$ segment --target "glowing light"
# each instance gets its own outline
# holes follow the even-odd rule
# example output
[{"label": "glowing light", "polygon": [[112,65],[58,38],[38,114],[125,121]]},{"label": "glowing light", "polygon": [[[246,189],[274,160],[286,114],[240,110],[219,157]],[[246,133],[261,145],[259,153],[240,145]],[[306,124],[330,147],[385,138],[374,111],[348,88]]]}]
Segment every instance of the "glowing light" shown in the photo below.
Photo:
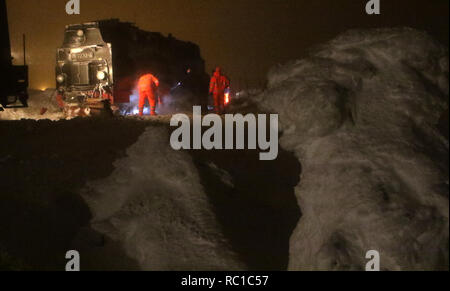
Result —
[{"label": "glowing light", "polygon": [[61,75],[58,75],[56,79],[58,83],[63,83],[65,79],[64,76],[65,75],[59,74]]},{"label": "glowing light", "polygon": [[97,74],[97,79],[100,80],[104,80],[106,76],[105,72],[101,71],[98,71]]},{"label": "glowing light", "polygon": [[83,48],[73,48],[75,49],[71,49],[71,54],[81,53],[83,50]]},{"label": "glowing light", "polygon": [[229,93],[225,93],[224,100],[225,105],[229,104],[230,100],[229,95]]},{"label": "glowing light", "polygon": [[18,53],[13,51],[12,53],[11,51],[11,56],[13,60],[13,61],[18,60],[19,53],[18,55]]}]

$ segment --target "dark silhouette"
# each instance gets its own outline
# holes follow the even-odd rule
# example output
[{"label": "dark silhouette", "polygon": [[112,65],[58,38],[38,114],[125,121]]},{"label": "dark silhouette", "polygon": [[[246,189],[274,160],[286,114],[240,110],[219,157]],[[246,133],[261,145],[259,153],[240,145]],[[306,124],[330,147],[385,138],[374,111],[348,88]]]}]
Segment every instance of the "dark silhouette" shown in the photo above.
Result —
[{"label": "dark silhouette", "polygon": [[18,100],[22,103],[22,107],[28,107],[27,101],[28,97],[27,89],[28,87],[28,68],[25,62],[25,35],[24,38],[24,66],[13,66],[12,63],[11,51],[7,13],[6,4],[5,0],[0,0],[0,7],[1,43],[1,57],[0,61],[2,76],[0,79],[0,104],[5,108],[9,108],[9,105],[14,104]]},{"label": "dark silhouette", "polygon": [[[125,95],[127,90],[134,89],[135,84],[139,77],[137,72],[142,71],[150,72],[160,80],[160,95],[165,95],[170,93],[177,94],[173,91],[187,91],[186,98],[191,98],[191,104],[202,105],[206,104],[207,98],[207,92],[209,77],[205,70],[205,62],[201,56],[199,47],[195,44],[190,42],[181,41],[170,35],[166,37],[157,32],[149,32],[140,29],[131,23],[121,22],[117,19],[99,21],[99,25],[104,41],[112,44],[115,81],[115,88],[120,87]],[[189,82],[183,82],[186,78],[186,68],[189,68]]]}]

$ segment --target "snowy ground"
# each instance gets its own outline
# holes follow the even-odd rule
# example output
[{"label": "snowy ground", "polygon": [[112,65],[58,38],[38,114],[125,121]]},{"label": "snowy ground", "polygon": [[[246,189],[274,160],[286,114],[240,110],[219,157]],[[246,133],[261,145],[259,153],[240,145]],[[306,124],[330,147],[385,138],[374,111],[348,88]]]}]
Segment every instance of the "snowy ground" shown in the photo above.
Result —
[{"label": "snowy ground", "polygon": [[233,270],[244,269],[245,265],[239,261],[221,232],[207,197],[200,182],[200,178],[189,154],[182,152],[174,152],[168,143],[169,137],[167,128],[149,127],[140,137],[137,143],[127,150],[127,158],[115,162],[115,171],[108,178],[88,184],[83,195],[93,214],[92,226],[96,230],[121,243],[129,256],[137,261],[143,270]]},{"label": "snowy ground", "polygon": [[[40,120],[44,119],[55,120],[59,120],[65,118],[61,111],[58,107],[56,101],[56,89],[48,89],[44,91],[36,90],[29,90],[29,95],[30,97],[28,102],[29,108],[13,108],[2,111],[0,111],[0,120],[18,120],[25,119]],[[21,105],[19,101],[17,105]]]},{"label": "snowy ground", "polygon": [[293,189],[298,182],[299,166],[290,154],[281,151],[279,160],[261,166],[257,152],[235,151],[224,153],[202,151],[196,152],[175,152],[170,148],[168,138],[169,131],[165,118],[80,119],[55,121],[0,121],[2,140],[0,144],[0,174],[2,178],[0,213],[0,268],[60,270],[65,264],[64,254],[69,249],[78,249],[82,255],[83,270],[257,270],[285,270],[288,263],[289,238],[300,216]]}]

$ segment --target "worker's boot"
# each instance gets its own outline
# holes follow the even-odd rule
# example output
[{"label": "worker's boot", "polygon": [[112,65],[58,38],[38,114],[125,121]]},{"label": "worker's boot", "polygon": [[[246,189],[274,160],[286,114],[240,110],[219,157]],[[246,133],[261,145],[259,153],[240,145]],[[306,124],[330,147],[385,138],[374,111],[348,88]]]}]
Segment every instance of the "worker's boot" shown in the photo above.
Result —
[{"label": "worker's boot", "polygon": [[143,108],[140,108],[139,111],[139,116],[141,116],[142,118],[143,114]]},{"label": "worker's boot", "polygon": [[157,115],[156,112],[156,107],[151,107],[151,114],[150,112],[151,116],[156,116]]}]

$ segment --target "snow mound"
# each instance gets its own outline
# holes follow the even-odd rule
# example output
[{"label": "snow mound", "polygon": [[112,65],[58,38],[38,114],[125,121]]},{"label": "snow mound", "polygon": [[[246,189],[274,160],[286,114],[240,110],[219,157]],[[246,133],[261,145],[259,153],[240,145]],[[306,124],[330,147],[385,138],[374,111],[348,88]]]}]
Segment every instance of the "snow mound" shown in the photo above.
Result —
[{"label": "snow mound", "polygon": [[25,119],[40,120],[44,119],[53,120],[57,120],[64,119],[64,115],[58,107],[56,103],[56,89],[48,89],[44,91],[34,90],[29,90],[28,93],[29,93],[28,108],[13,108],[5,109],[5,111],[0,111],[0,120],[20,120]]},{"label": "snow mound", "polygon": [[238,260],[221,233],[210,204],[200,183],[200,179],[188,153],[174,151],[170,148],[168,128],[149,126],[137,143],[127,150],[128,157],[116,162],[114,173],[106,179],[89,184],[84,191],[83,195],[93,214],[92,227],[122,245],[129,257],[136,260],[143,270],[230,270],[245,269],[244,265]]},{"label": "snow mound", "polygon": [[290,270],[363,270],[367,262],[365,255],[369,250],[378,250],[381,256],[381,268],[385,270],[423,270],[448,269],[449,224],[448,141],[435,126],[448,106],[449,84],[449,71],[448,51],[425,33],[406,28],[349,31],[321,47],[309,57],[273,69],[269,74],[268,90],[255,98],[261,109],[279,113],[282,132],[281,145],[296,154],[303,167],[301,182],[295,190],[303,215],[290,240]]}]

